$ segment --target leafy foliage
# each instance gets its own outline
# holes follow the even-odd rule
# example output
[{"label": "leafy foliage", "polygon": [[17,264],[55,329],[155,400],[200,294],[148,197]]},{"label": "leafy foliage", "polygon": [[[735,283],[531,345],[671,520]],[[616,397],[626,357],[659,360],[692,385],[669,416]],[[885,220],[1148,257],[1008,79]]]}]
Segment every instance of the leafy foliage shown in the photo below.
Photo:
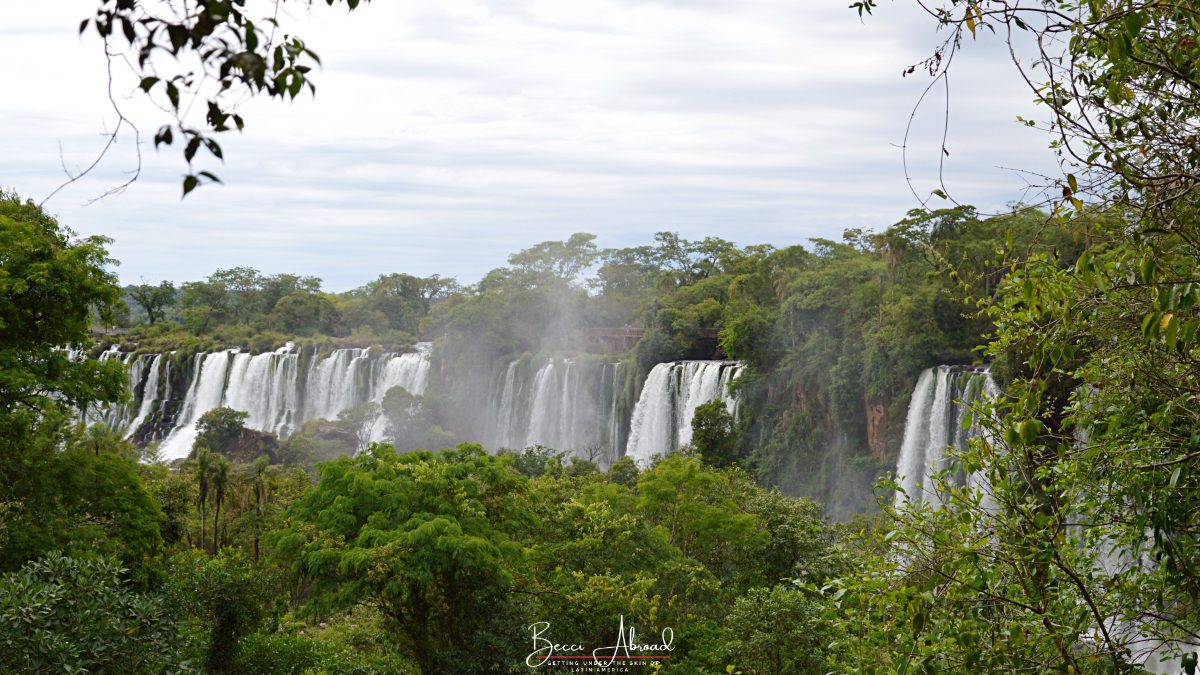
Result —
[{"label": "leafy foliage", "polygon": [[277,537],[278,552],[290,558],[293,571],[311,581],[309,602],[312,609],[328,611],[371,599],[407,640],[414,659],[428,672],[504,662],[508,654],[496,654],[480,635],[502,610],[513,578],[505,562],[521,555],[521,548],[511,536],[526,516],[517,500],[524,483],[499,460],[485,454],[478,446],[462,445],[459,449],[397,455],[391,448],[375,445],[353,458],[345,458],[323,465],[321,482],[291,508],[297,524]]},{"label": "leafy foliage", "polygon": [[0,576],[0,665],[6,672],[37,673],[65,673],[110,672],[146,673],[185,672],[193,670],[182,652],[178,625],[161,597],[133,590],[117,565],[102,559],[77,559],[55,553],[26,564],[19,570]]},{"label": "leafy foliage", "polygon": [[13,194],[0,193],[0,249],[6,253],[0,258],[0,440],[0,449],[12,453],[11,443],[17,442],[36,424],[39,413],[49,406],[76,406],[117,400],[123,392],[123,374],[117,365],[91,360],[72,360],[64,346],[85,344],[94,311],[101,317],[111,317],[120,295],[106,266],[111,262],[104,247],[109,241],[99,236],[80,240],[31,202],[23,202]]},{"label": "leafy foliage", "polygon": [[160,530],[161,512],[157,503],[140,482],[136,461],[130,456],[96,451],[83,445],[78,438],[66,438],[66,449],[55,448],[53,444],[60,439],[43,437],[7,469],[13,477],[4,489],[13,508],[6,514],[7,534],[0,547],[0,563],[6,570],[15,570],[27,561],[56,550],[78,557],[105,555],[118,559],[142,580],[154,573],[156,557],[163,546]]},{"label": "leafy foliage", "polygon": [[[166,110],[172,121],[160,127],[154,137],[155,147],[180,143],[188,169],[181,185],[185,196],[203,182],[221,182],[211,171],[195,169],[193,163],[201,149],[219,161],[225,156],[214,135],[234,129],[241,131],[246,123],[236,105],[240,96],[265,94],[269,98],[294,100],[304,89],[316,94],[309,73],[320,60],[301,38],[280,31],[279,10],[271,16],[253,16],[244,3],[215,0],[201,0],[183,13],[168,7],[142,7],[132,2],[99,2],[95,16],[84,20],[79,27],[81,34],[91,26],[104,42],[109,59],[122,55],[139,78],[139,89]],[[188,111],[194,106],[205,111],[202,123],[189,117]],[[345,0],[349,9],[356,8],[361,0]]]}]

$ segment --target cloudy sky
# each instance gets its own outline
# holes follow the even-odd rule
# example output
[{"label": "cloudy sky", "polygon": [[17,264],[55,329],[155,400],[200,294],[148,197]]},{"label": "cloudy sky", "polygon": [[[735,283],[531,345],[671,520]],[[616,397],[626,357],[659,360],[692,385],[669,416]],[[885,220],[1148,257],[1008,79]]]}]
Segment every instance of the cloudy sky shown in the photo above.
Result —
[{"label": "cloudy sky", "polygon": [[[108,235],[124,282],[199,279],[217,268],[241,265],[321,276],[330,290],[346,290],[385,272],[451,275],[469,284],[520,248],[580,231],[596,233],[602,246],[638,245],[665,229],[693,238],[715,235],[741,243],[795,244],[816,237],[837,238],[846,226],[882,229],[918,204],[904,179],[899,147],[911,111],[929,78],[900,75],[903,68],[926,57],[941,36],[910,0],[888,3],[862,23],[842,0],[377,0],[353,13],[300,3],[287,20],[322,56],[317,95],[288,104],[255,100],[242,109],[249,125],[242,136],[224,138],[226,165],[212,168],[227,182],[179,199],[183,162],[177,150],[157,154],[147,145],[140,179],[124,193],[87,205],[135,165],[133,136],[126,134],[95,173],[58,193],[46,207],[79,233]],[[97,0],[18,0],[7,5],[0,37],[0,186],[40,201],[63,180],[63,168],[90,165],[115,120],[105,97],[105,63],[98,37],[75,33]],[[1043,134],[1017,125],[1015,117],[1037,113],[999,42],[981,39],[959,55],[952,85],[947,183],[956,198],[990,211],[1020,197],[1024,181],[1004,166],[1043,170],[1052,165]],[[920,110],[909,146],[916,190],[924,195],[934,188],[944,101],[939,93]],[[161,115],[139,100],[121,100],[148,140]]]}]

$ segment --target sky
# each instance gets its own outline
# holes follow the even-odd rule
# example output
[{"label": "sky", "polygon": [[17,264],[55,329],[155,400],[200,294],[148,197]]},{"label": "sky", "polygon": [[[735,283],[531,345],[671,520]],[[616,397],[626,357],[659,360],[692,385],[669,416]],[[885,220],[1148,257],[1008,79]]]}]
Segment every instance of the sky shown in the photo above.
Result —
[{"label": "sky", "polygon": [[[689,238],[720,237],[742,244],[802,245],[813,237],[838,239],[846,227],[882,230],[919,204],[906,181],[900,149],[910,116],[930,78],[901,71],[926,57],[944,36],[911,0],[882,3],[875,16],[861,19],[843,0],[377,0],[353,12],[296,2],[283,21],[321,55],[316,94],[289,103],[256,99],[243,105],[246,132],[221,138],[226,162],[206,165],[225,181],[179,199],[184,163],[177,148],[156,152],[150,142],[163,114],[131,93],[137,81],[118,71],[116,98],[142,134],[142,175],[125,192],[92,202],[137,165],[134,136],[125,132],[95,171],[50,198],[45,208],[80,235],[108,235],[122,283],[199,280],[219,268],[248,265],[266,272],[318,275],[328,290],[347,291],[384,273],[441,274],[471,284],[520,249],[582,231],[595,233],[600,247],[641,246],[662,230]],[[98,36],[76,32],[98,0],[18,0],[6,4],[0,39],[0,186],[39,202],[64,181],[64,170],[90,165],[116,121],[106,95],[106,63]],[[983,35],[966,43],[952,70],[945,179],[953,197],[991,213],[1020,198],[1026,181],[1010,168],[1050,171],[1054,166],[1044,133],[1017,124],[1016,116],[1039,116],[1001,41]],[[939,86],[918,110],[909,142],[910,175],[922,197],[935,188],[945,99]]]}]

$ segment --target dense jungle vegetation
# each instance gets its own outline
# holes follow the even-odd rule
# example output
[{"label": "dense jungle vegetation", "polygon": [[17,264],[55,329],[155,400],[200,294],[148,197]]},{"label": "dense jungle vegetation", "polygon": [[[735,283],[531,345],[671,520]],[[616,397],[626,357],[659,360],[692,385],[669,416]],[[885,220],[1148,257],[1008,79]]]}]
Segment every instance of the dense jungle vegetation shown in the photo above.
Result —
[{"label": "dense jungle vegetation", "polygon": [[[1198,607],[1200,420],[1200,239],[1196,230],[1198,18],[1195,2],[1045,2],[1027,6],[1002,0],[946,0],[928,7],[948,37],[923,69],[943,77],[955,51],[986,32],[1042,37],[1036,86],[1064,171],[1045,207],[985,218],[966,207],[913,212],[892,227],[786,249],[659,235],[652,245],[605,252],[586,233],[524,250],[473,286],[393,275],[346,294],[324,294],[315,278],[220,270],[205,281],[118,289],[101,238],[77,238],[34,205],[7,194],[0,203],[0,550],[0,665],[12,672],[514,672],[527,669],[530,624],[546,620],[565,641],[611,644],[616,616],[652,635],[674,628],[669,672],[822,673],[946,672],[1101,673],[1196,670]],[[431,392],[428,423],[467,443],[406,453],[381,444],[317,464],[317,475],[255,454],[235,410],[208,417],[191,456],[177,467],[161,466],[103,428],[78,425],[73,411],[126,395],[119,363],[70,357],[62,346],[89,344],[89,327],[124,322],[139,349],[270,348],[296,336],[323,345],[437,340],[440,370],[475,370],[516,354],[573,351],[589,327],[634,324],[647,332],[625,359],[636,374],[663,360],[722,354],[748,363],[737,422],[698,415],[695,445],[641,470],[625,459],[605,469],[538,447],[489,455],[469,441],[473,430],[448,418],[444,400],[471,392]],[[939,498],[893,507],[890,480],[880,482],[879,519],[847,526],[825,520],[865,509],[871,484],[894,460],[907,389],[925,366],[980,361],[992,362],[1004,393],[971,414],[986,430],[936,478]],[[124,3],[98,16],[119,22]]]}]

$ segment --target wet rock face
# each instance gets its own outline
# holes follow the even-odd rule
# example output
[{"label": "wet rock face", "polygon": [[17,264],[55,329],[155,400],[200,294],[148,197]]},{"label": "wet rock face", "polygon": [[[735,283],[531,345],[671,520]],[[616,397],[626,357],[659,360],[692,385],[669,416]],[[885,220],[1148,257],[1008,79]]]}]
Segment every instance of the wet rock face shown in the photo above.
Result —
[{"label": "wet rock face", "polygon": [[866,409],[866,427],[868,447],[872,457],[879,459],[885,459],[887,452],[887,438],[888,420],[887,409],[882,402],[867,402]]}]

